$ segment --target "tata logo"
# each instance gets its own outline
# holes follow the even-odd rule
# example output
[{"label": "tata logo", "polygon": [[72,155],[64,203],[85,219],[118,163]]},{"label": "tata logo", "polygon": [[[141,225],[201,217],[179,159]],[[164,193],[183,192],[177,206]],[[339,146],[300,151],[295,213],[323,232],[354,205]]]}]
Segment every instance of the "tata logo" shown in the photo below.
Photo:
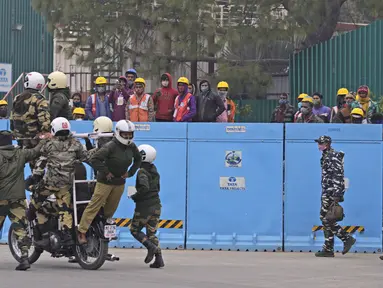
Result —
[{"label": "tata logo", "polygon": [[236,177],[229,177],[228,181],[228,185],[229,187],[233,187],[237,186],[237,182],[236,184],[237,180]]},{"label": "tata logo", "polygon": [[1,69],[0,70],[0,76],[6,76],[7,73],[5,69],[3,68]]}]

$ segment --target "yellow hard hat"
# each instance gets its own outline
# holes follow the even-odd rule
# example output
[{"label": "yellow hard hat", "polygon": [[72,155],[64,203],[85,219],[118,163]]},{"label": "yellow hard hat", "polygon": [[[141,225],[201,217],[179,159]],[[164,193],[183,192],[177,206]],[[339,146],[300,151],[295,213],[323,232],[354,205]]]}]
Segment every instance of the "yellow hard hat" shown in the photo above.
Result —
[{"label": "yellow hard hat", "polygon": [[340,88],[337,93],[337,96],[344,95],[350,94],[349,93],[349,92],[347,88]]},{"label": "yellow hard hat", "polygon": [[79,107],[80,108],[76,108],[74,109],[72,114],[76,114],[85,115],[85,110],[84,109]]},{"label": "yellow hard hat", "polygon": [[302,99],[308,96],[309,96],[309,95],[305,93],[301,93],[297,98],[298,99]]},{"label": "yellow hard hat", "polygon": [[1,106],[4,105],[8,105],[7,101],[5,100],[0,100],[0,104]]},{"label": "yellow hard hat", "polygon": [[313,103],[313,101],[312,97],[308,96],[306,98],[305,96],[302,100],[302,102],[306,102]]},{"label": "yellow hard hat", "polygon": [[362,117],[364,117],[364,111],[360,108],[355,108],[351,111],[351,115],[358,115]]},{"label": "yellow hard hat", "polygon": [[177,82],[178,83],[183,83],[189,85],[189,80],[185,77],[180,77]]},{"label": "yellow hard hat", "polygon": [[218,83],[217,88],[217,89],[224,88],[229,89],[229,86],[227,82],[223,81],[222,81]]},{"label": "yellow hard hat", "polygon": [[136,78],[134,82],[135,83],[140,83],[144,85],[145,87],[146,85],[145,80],[142,78]]},{"label": "yellow hard hat", "polygon": [[94,83],[97,85],[106,85],[107,83],[107,82],[106,78],[101,76],[102,77],[97,77]]}]

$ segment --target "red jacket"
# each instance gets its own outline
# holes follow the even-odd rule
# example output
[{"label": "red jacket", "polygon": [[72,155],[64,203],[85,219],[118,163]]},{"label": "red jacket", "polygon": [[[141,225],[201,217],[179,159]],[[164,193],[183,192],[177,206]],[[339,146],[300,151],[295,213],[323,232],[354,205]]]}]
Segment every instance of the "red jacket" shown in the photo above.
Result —
[{"label": "red jacket", "polygon": [[173,89],[172,84],[172,78],[170,74],[168,73],[164,73],[168,76],[169,80],[169,84],[168,87],[164,87],[157,89],[154,93],[152,97],[153,99],[156,112],[156,119],[166,120],[169,121],[173,121],[174,106],[175,100],[178,94],[177,90]]}]

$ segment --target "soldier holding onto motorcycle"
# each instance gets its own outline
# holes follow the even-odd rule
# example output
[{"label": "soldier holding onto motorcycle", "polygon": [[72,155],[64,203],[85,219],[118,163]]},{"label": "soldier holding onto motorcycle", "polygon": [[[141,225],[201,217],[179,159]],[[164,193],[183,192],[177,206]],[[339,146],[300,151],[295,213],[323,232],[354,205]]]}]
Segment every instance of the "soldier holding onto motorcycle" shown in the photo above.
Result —
[{"label": "soldier holding onto motorcycle", "polygon": [[[75,164],[79,161],[83,162],[87,161],[87,153],[81,143],[71,135],[71,127],[69,121],[61,116],[52,121],[51,126],[51,132],[52,138],[42,148],[40,157],[33,172],[33,176],[43,178],[39,182],[39,189],[34,194],[31,203],[37,212],[48,196],[54,194],[56,198],[58,206],[62,232],[61,239],[64,243],[67,242],[69,246],[72,241],[72,236],[71,232],[72,226],[72,215],[70,211],[71,201],[70,187],[72,186],[75,169]],[[49,233],[44,233],[42,241],[36,241],[37,246],[43,246],[49,243]],[[44,217],[38,217],[39,226],[44,225],[48,218]]]},{"label": "soldier holding onto motorcycle", "polygon": [[26,208],[27,210],[24,180],[24,167],[27,162],[34,160],[39,156],[41,148],[46,141],[41,140],[39,144],[32,149],[22,149],[12,145],[12,133],[9,131],[0,131],[0,211],[0,228],[1,230],[6,217],[8,216],[15,227],[14,233],[16,234],[18,247],[21,251],[21,257],[20,262],[16,269],[25,271],[31,267],[28,258],[28,251],[31,245],[31,242],[27,235],[27,229],[28,225],[26,215]]}]

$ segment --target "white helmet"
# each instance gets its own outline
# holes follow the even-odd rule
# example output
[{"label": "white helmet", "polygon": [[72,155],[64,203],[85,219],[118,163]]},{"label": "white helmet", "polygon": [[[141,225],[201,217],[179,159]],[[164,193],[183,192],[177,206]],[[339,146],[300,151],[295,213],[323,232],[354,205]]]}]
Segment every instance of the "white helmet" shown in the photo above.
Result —
[{"label": "white helmet", "polygon": [[93,123],[93,132],[98,133],[111,133],[113,130],[113,123],[111,119],[105,116],[101,116],[97,118],[96,118],[94,122]]},{"label": "white helmet", "polygon": [[67,87],[67,77],[65,73],[58,71],[56,71],[49,74],[48,79],[48,88],[52,90],[58,89],[62,89]]},{"label": "white helmet", "polygon": [[69,131],[70,133],[71,127],[70,123],[66,118],[62,117],[57,117],[59,118],[55,118],[51,123],[51,133],[54,137],[58,132],[63,131]]},{"label": "white helmet", "polygon": [[141,156],[142,154],[142,162],[146,162],[151,163],[156,159],[156,152],[155,148],[150,145],[145,144],[138,146],[138,151],[139,149]]},{"label": "white helmet", "polygon": [[24,79],[24,88],[27,89],[40,90],[43,88],[45,84],[45,80],[43,75],[37,72],[31,72],[27,74]]},{"label": "white helmet", "polygon": [[[115,136],[117,140],[121,143],[125,145],[130,145],[133,141],[134,136],[135,126],[131,121],[127,120],[121,120],[117,122],[115,130]],[[129,134],[122,136],[121,134],[124,133],[129,133]]]}]

